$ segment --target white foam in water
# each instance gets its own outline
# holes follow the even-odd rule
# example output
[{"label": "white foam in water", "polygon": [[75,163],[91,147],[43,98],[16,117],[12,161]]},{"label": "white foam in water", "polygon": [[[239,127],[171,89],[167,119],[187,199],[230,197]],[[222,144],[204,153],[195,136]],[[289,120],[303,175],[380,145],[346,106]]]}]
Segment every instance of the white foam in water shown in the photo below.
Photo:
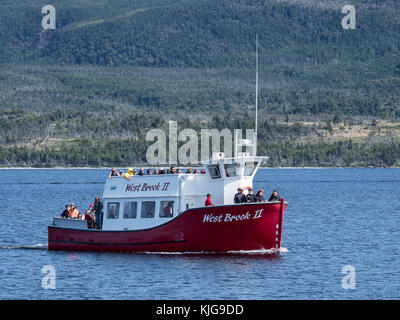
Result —
[{"label": "white foam in water", "polygon": [[273,249],[248,250],[242,250],[223,252],[201,251],[176,252],[151,252],[147,251],[141,253],[150,254],[155,254],[176,255],[205,254],[233,254],[254,255],[265,255],[263,254],[272,255],[276,255],[281,253],[285,253],[289,252],[287,248],[283,248],[277,249],[271,248]]},{"label": "white foam in water", "polygon": [[277,254],[284,253],[288,252],[288,249],[284,248],[277,249],[273,248],[272,249],[268,249],[252,250],[244,250],[234,251],[230,251],[227,253],[238,254],[245,254],[254,255],[273,254]]},{"label": "white foam in water", "polygon": [[48,248],[48,244],[44,244],[38,243],[39,244],[31,245],[0,245],[0,249],[6,249],[10,250],[17,249],[46,249]]}]

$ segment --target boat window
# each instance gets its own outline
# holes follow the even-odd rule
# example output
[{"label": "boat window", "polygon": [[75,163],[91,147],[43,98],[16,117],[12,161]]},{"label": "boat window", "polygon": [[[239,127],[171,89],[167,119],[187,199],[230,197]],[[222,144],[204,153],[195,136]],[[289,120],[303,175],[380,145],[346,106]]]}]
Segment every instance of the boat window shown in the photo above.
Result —
[{"label": "boat window", "polygon": [[212,179],[216,179],[221,178],[221,175],[220,170],[218,165],[210,165],[208,166],[207,166],[209,174]]},{"label": "boat window", "polygon": [[118,219],[119,217],[119,211],[120,203],[118,202],[111,202],[107,203],[107,219]]},{"label": "boat window", "polygon": [[137,202],[124,202],[123,217],[123,218],[127,219],[128,218],[136,218],[137,216]]},{"label": "boat window", "polygon": [[154,218],[155,214],[155,202],[153,201],[144,201],[142,202],[141,211],[141,218]]},{"label": "boat window", "polygon": [[244,176],[250,176],[252,175],[254,171],[257,166],[258,162],[247,162],[245,163]]},{"label": "boat window", "polygon": [[224,164],[225,172],[226,176],[229,177],[234,177],[239,175],[240,165],[241,164],[235,163],[231,164]]},{"label": "boat window", "polygon": [[160,204],[160,208],[159,217],[162,218],[168,218],[173,217],[174,207],[174,201],[161,201]]}]

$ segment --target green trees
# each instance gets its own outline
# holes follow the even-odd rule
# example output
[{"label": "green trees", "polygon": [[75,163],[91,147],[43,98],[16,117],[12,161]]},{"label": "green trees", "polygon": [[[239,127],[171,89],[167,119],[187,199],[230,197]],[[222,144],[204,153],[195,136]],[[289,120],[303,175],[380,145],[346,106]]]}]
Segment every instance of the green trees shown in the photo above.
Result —
[{"label": "green trees", "polygon": [[[399,63],[400,51],[398,15],[400,4],[394,1],[378,4],[374,1],[355,1],[360,24],[356,30],[342,30],[340,23],[342,16],[335,2],[315,7],[310,0],[307,5],[278,1],[147,0],[103,2],[57,1],[57,29],[45,34],[41,31],[41,0],[31,0],[28,6],[18,1],[0,5],[0,23],[5,32],[0,33],[0,166],[15,165],[45,166],[50,165],[87,166],[130,164],[142,161],[147,145],[143,137],[149,128],[164,128],[169,119],[179,119],[181,127],[197,129],[206,128],[254,128],[254,38],[257,31],[259,39],[260,73],[259,108],[259,151],[271,157],[271,164],[294,166],[311,165],[398,165],[398,130],[390,140],[378,135],[380,119],[397,123],[400,118],[400,73]],[[345,126],[359,123],[375,127],[368,137],[337,141],[332,137],[338,124]],[[304,125],[307,121],[315,122],[314,126]]]}]

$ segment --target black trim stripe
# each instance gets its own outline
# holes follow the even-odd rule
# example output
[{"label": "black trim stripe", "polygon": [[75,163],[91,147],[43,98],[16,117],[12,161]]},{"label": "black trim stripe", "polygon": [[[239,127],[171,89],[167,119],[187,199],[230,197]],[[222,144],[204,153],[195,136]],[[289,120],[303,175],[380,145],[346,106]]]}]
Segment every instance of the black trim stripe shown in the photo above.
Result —
[{"label": "black trim stripe", "polygon": [[100,243],[88,242],[78,241],[58,240],[49,240],[51,239],[47,240],[50,242],[63,243],[73,243],[77,244],[94,245],[103,245],[122,246],[126,246],[131,245],[129,246],[138,245],[147,245],[162,244],[179,243],[186,242],[186,240],[174,240],[170,241],[150,242],[146,242],[138,243],[140,242],[134,243]]}]

